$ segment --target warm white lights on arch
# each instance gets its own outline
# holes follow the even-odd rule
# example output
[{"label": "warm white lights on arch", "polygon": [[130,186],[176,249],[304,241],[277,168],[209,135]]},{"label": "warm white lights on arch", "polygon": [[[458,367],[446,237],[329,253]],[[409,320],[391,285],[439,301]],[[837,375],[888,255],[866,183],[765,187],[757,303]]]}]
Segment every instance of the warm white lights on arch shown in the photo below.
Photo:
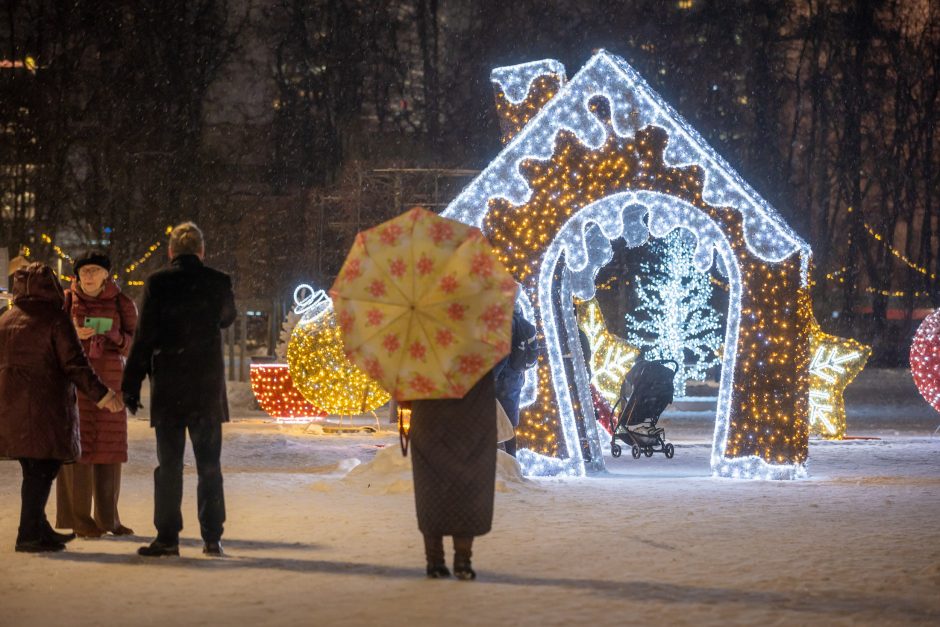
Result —
[{"label": "warm white lights on arch", "polygon": [[[577,367],[570,381],[563,360],[568,353],[575,364],[581,361],[561,340],[578,331],[564,311],[574,298],[592,298],[597,271],[612,259],[611,240],[623,237],[631,247],[642,244],[650,234],[659,238],[680,227],[696,235],[695,265],[705,272],[716,259],[729,284],[729,304],[715,434],[711,463],[715,474],[732,477],[790,478],[804,474],[802,463],[771,463],[757,455],[726,456],[742,305],[742,275],[738,256],[745,247],[750,258],[771,266],[782,262],[804,288],[808,279],[809,247],[788,227],[772,207],[765,202],[622,59],[601,50],[566,84],[563,66],[553,61],[542,61],[493,70],[492,78],[509,104],[526,101],[538,78],[550,75],[558,80],[560,87],[531,118],[525,118],[498,157],[449,205],[442,215],[482,228],[494,201],[505,201],[504,215],[523,210],[535,192],[523,174],[523,163],[551,162],[562,132],[569,132],[585,149],[599,151],[612,137],[627,142],[649,127],[661,128],[668,137],[661,165],[675,169],[697,166],[694,176],[701,176],[701,200],[711,207],[726,207],[740,216],[740,230],[733,247],[724,227],[702,209],[675,195],[638,187],[600,197],[568,214],[559,210],[547,227],[552,237],[543,248],[517,249],[525,254],[527,292],[545,341],[546,355],[566,457],[553,458],[522,449],[520,459],[533,474],[583,474],[586,469],[576,422],[576,407],[591,403],[586,379]],[[599,96],[609,104],[609,126],[600,118],[590,103]],[[536,399],[535,376],[527,383],[526,402]],[[541,209],[556,211],[558,203],[546,198],[542,189]],[[641,159],[630,175],[634,185],[645,167]],[[600,468],[598,446],[592,444],[592,469]],[[562,316],[557,316],[552,297],[562,303]],[[560,279],[555,273],[562,258],[566,269]],[[564,175],[578,176],[575,169],[565,169]]]}]

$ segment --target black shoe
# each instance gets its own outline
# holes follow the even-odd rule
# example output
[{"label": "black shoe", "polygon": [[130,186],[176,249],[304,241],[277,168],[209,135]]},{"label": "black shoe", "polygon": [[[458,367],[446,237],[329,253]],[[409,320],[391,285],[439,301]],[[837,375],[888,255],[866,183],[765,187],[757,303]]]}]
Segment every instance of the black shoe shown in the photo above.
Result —
[{"label": "black shoe", "polygon": [[178,544],[170,544],[155,540],[149,545],[144,547],[140,547],[137,552],[139,556],[154,557],[175,556],[179,556],[179,548]]},{"label": "black shoe", "polygon": [[209,541],[205,543],[203,549],[203,554],[210,556],[216,557],[220,557],[224,556],[224,552],[220,541]]},{"label": "black shoe", "polygon": [[17,541],[15,548],[16,552],[34,553],[55,552],[61,551],[65,549],[65,544],[45,538],[36,540],[22,541]]},{"label": "black shoe", "polygon": [[455,561],[454,566],[454,573],[455,577],[461,580],[473,580],[477,577],[475,571],[472,569],[470,561]]},{"label": "black shoe", "polygon": [[74,532],[66,534],[58,533],[48,524],[46,524],[43,530],[42,535],[43,538],[49,541],[65,544],[76,538],[76,534]]},{"label": "black shoe", "polygon": [[447,578],[452,575],[444,563],[435,565],[431,564],[427,564],[426,573],[428,578],[434,579]]}]

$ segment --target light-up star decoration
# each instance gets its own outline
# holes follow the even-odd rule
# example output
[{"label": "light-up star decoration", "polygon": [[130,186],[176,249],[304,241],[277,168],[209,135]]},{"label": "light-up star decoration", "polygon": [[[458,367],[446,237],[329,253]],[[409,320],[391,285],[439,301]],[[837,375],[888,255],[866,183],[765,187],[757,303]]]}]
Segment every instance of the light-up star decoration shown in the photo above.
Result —
[{"label": "light-up star decoration", "polygon": [[639,356],[639,351],[625,340],[610,332],[596,298],[576,304],[578,324],[587,336],[591,354],[590,362],[591,382],[610,406],[614,406],[619,398],[620,388],[625,376]]},{"label": "light-up star decoration", "polygon": [[810,333],[810,365],[809,418],[811,432],[828,439],[843,439],[846,431],[846,419],[843,393],[845,389],[863,369],[871,353],[871,347],[848,338],[842,338],[824,333],[814,319]]}]

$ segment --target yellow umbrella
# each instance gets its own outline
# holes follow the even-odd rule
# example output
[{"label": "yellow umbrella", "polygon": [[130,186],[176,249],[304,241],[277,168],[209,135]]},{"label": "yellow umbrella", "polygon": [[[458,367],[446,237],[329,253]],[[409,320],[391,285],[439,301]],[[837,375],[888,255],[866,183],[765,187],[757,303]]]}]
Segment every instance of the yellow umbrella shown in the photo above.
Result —
[{"label": "yellow umbrella", "polygon": [[478,228],[440,217],[421,208],[415,208],[370,230],[359,233],[330,292],[349,358],[400,401],[433,398],[460,398],[509,352],[512,312],[518,286],[505,269]]}]

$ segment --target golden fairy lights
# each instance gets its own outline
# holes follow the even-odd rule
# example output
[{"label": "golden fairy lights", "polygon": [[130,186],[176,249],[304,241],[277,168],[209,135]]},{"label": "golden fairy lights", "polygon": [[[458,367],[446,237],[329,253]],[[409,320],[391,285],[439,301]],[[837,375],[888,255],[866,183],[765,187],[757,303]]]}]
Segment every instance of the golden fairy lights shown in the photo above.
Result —
[{"label": "golden fairy lights", "polygon": [[252,364],[250,368],[250,381],[252,390],[261,408],[279,422],[308,422],[317,418],[325,416],[324,412],[311,404],[298,392],[293,383],[287,364]]},{"label": "golden fairy lights", "polygon": [[525,100],[519,103],[511,103],[502,91],[498,91],[496,97],[496,110],[499,118],[503,143],[508,143],[528,122],[555,94],[560,89],[561,83],[560,77],[556,74],[546,74],[535,79],[534,84]]},{"label": "golden fairy lights", "polygon": [[372,411],[389,401],[390,395],[345,356],[341,330],[331,309],[308,322],[302,322],[295,327],[288,344],[287,359],[291,376],[298,391],[312,404],[331,414],[342,415],[356,415]]},{"label": "golden fairy lights", "polygon": [[601,309],[596,299],[576,304],[578,324],[587,337],[591,353],[590,364],[591,382],[609,405],[614,406],[619,398],[621,385],[625,376],[639,356],[639,351],[625,340],[609,331]]},{"label": "golden fairy lights", "polygon": [[[163,240],[158,240],[149,246],[147,251],[139,258],[125,267],[125,274],[129,274],[135,270],[149,259],[155,251],[161,247],[163,243]],[[172,231],[173,227],[168,225],[165,230],[165,235],[169,235]],[[133,284],[133,282],[129,282],[128,284]]]},{"label": "golden fairy lights", "polygon": [[[741,271],[741,314],[728,429],[724,455],[730,458],[756,456],[771,464],[801,464],[806,460],[808,436],[808,353],[811,312],[809,295],[801,285],[801,261],[799,251],[779,263],[764,261],[749,250],[744,237],[741,215],[729,208],[709,205],[702,198],[704,175],[699,166],[667,167],[663,155],[669,138],[664,129],[654,126],[643,127],[632,137],[620,137],[611,127],[609,106],[604,98],[591,99],[592,110],[607,125],[607,140],[596,150],[581,144],[574,133],[563,130],[556,135],[553,154],[546,161],[524,160],[518,169],[533,192],[525,204],[515,205],[500,197],[490,199],[483,227],[505,264],[531,294],[537,289],[537,275],[543,254],[566,221],[583,208],[600,199],[626,190],[647,190],[667,194],[697,207],[718,225],[738,259]],[[559,454],[560,421],[547,358],[543,356],[538,367],[539,393],[534,404],[522,410],[518,435],[520,446],[555,457]],[[547,81],[534,80],[526,103],[546,102]],[[524,115],[503,126],[512,131]],[[497,104],[504,101],[497,85]],[[543,318],[537,306],[536,317]]]},{"label": "golden fairy lights", "polygon": [[828,439],[843,439],[846,431],[846,417],[843,393],[845,389],[862,370],[871,354],[871,347],[850,339],[837,337],[823,332],[814,318],[811,324],[809,349],[811,357],[809,368],[810,380],[809,403],[809,416],[811,432]]},{"label": "golden fairy lights", "polygon": [[64,261],[72,264],[73,260],[66,252],[57,245],[53,243],[53,239],[43,232],[40,236],[42,241],[47,244],[51,245],[53,250],[58,257]]}]

